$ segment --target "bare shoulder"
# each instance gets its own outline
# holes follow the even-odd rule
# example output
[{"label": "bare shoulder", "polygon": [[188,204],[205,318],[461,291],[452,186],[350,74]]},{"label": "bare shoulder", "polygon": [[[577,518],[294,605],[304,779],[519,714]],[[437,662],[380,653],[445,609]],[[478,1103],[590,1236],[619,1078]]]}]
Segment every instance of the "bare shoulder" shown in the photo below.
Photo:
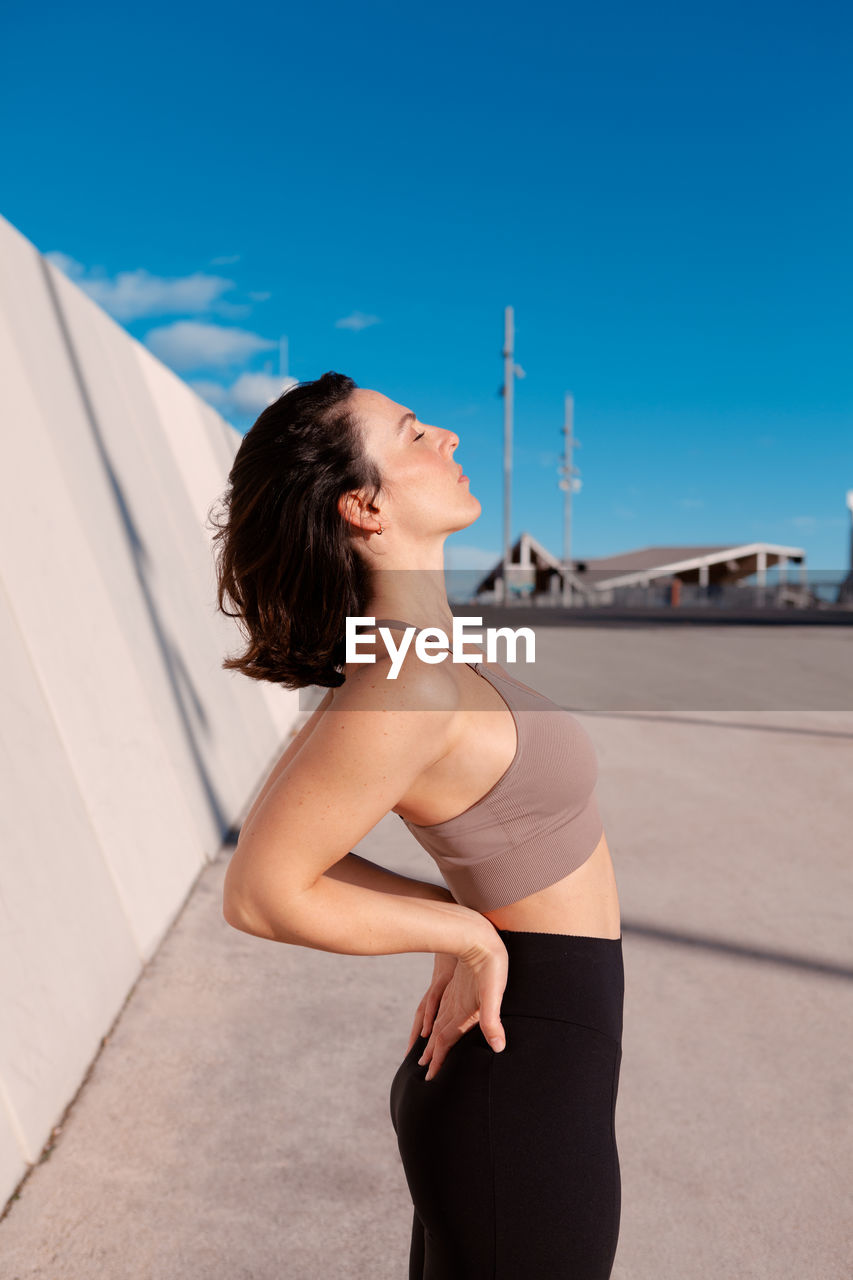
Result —
[{"label": "bare shoulder", "polygon": [[460,703],[459,686],[447,662],[432,664],[423,662],[411,652],[403,660],[395,675],[391,657],[386,654],[378,654],[374,663],[350,664],[345,683],[334,691],[334,699],[330,705],[338,709],[374,709],[392,711],[442,711],[448,719],[458,710]]}]

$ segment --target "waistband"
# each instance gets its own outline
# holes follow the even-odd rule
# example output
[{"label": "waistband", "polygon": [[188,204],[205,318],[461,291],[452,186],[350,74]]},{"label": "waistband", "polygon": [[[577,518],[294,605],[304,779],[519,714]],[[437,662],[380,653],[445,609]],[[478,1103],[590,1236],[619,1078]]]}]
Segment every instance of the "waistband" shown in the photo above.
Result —
[{"label": "waistband", "polygon": [[508,952],[508,978],[501,1002],[501,1013],[540,1017],[581,1024],[598,1031],[621,1044],[623,1024],[624,980],[622,937],[610,938],[496,929]]}]

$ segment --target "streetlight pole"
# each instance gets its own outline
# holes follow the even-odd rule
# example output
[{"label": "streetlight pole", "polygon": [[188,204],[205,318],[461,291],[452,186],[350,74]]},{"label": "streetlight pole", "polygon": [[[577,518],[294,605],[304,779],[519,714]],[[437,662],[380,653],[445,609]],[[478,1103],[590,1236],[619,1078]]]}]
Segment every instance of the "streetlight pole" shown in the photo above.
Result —
[{"label": "streetlight pole", "polygon": [[514,378],[526,376],[524,370],[514,362],[514,309],[508,305],[505,309],[505,326],[504,345],[502,353],[504,361],[504,381],[500,392],[504,397],[504,502],[502,599],[505,604],[510,601],[509,582],[509,567],[511,560],[511,494]]},{"label": "streetlight pole", "polygon": [[505,332],[503,353],[504,361],[504,381],[503,385],[504,405],[504,457],[503,546],[503,579],[502,596],[505,603],[509,602],[509,567],[511,555],[511,489],[514,376],[513,370],[514,356],[513,350],[514,340],[514,315],[512,306],[506,306],[505,311]]},{"label": "streetlight pole", "polygon": [[559,469],[560,475],[559,487],[564,491],[564,535],[563,558],[564,569],[563,588],[563,602],[568,605],[573,604],[572,590],[570,578],[571,568],[571,505],[572,493],[580,490],[581,484],[579,469],[574,466],[572,460],[572,451],[576,444],[579,448],[582,443],[573,436],[574,403],[572,394],[566,393],[565,401],[564,424],[562,430],[564,440],[563,459]]},{"label": "streetlight pole", "polygon": [[853,605],[853,489],[846,491],[846,505],[851,515],[849,561],[848,570],[846,576],[842,581],[840,585],[836,603],[847,605]]}]

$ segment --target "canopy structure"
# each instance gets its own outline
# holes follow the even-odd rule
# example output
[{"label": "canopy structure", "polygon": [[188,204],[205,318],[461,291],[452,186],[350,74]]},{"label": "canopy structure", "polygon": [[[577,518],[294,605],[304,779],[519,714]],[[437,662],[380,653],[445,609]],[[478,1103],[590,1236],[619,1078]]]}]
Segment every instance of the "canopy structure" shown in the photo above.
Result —
[{"label": "canopy structure", "polygon": [[[508,574],[508,588],[514,594],[559,596],[569,590],[589,603],[602,602],[617,588],[649,585],[657,580],[670,581],[677,577],[682,583],[708,587],[729,585],[756,575],[759,585],[764,584],[767,569],[778,565],[783,582],[788,564],[798,565],[801,584],[806,585],[806,554],[803,548],[763,542],[706,546],[651,546],[627,551],[604,557],[575,559],[567,566],[527,532],[523,532],[512,548]],[[475,595],[499,591],[504,568],[501,558],[476,586]]]},{"label": "canopy structure", "polygon": [[677,577],[684,583],[729,585],[756,574],[760,586],[768,568],[778,565],[783,579],[787,563],[799,565],[801,582],[806,583],[806,553],[802,548],[764,542],[710,546],[651,546],[610,556],[573,561],[574,569],[598,590],[650,583],[656,579]]}]

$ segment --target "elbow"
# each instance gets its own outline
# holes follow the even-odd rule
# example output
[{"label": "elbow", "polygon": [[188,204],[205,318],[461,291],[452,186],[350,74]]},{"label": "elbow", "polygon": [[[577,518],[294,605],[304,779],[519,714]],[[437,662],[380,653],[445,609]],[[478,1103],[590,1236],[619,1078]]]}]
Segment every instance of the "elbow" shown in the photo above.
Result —
[{"label": "elbow", "polygon": [[239,895],[233,888],[229,888],[226,882],[222,898],[222,916],[227,924],[238,931],[247,932],[253,932],[250,922],[251,912],[243,896]]},{"label": "elbow", "polygon": [[225,884],[222,901],[222,916],[226,923],[234,929],[247,934],[269,940],[283,942],[289,942],[293,940],[283,918],[286,913],[278,906],[274,913],[269,911],[257,895],[249,895]]},{"label": "elbow", "polygon": [[254,934],[262,923],[257,905],[248,891],[242,857],[238,859],[239,845],[233,854],[225,875],[222,894],[222,916],[227,924],[238,931]]},{"label": "elbow", "polygon": [[268,914],[249,904],[229,898],[223,898],[222,916],[227,924],[236,930],[257,937],[273,941],[286,942],[290,941],[290,937],[279,922],[273,923]]},{"label": "elbow", "polygon": [[245,932],[251,932],[247,927],[245,913],[240,907],[233,897],[223,893],[222,908],[222,914],[223,918],[228,925],[237,930]]},{"label": "elbow", "polygon": [[[282,883],[281,876],[271,880],[269,876],[259,878],[248,866],[241,849],[234,853],[226,871],[222,896],[222,915],[226,923],[236,930],[266,939],[284,942],[298,942],[301,936],[297,925],[294,933],[294,921],[299,918],[296,905],[303,895],[291,885]],[[242,854],[238,862],[238,851]]]},{"label": "elbow", "polygon": [[238,860],[238,851],[236,849],[226,870],[222,895],[222,914],[226,923],[236,930],[250,933],[254,932],[253,921],[257,919],[258,912],[251,901],[247,889],[242,859]]},{"label": "elbow", "polygon": [[222,901],[222,915],[226,923],[236,930],[255,936],[282,941],[287,940],[272,925],[268,915],[256,901],[226,889]]}]

